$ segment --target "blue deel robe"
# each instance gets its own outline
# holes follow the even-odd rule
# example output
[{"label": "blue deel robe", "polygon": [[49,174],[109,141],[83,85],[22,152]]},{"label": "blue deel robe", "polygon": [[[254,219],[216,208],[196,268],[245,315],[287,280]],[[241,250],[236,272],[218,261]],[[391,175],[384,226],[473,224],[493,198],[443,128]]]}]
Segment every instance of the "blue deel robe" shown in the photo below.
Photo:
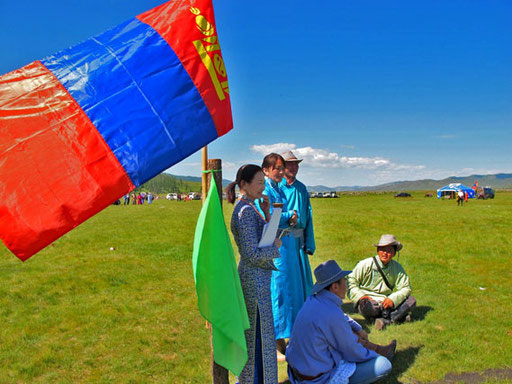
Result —
[{"label": "blue deel robe", "polygon": [[308,254],[313,255],[316,249],[313,225],[313,214],[309,194],[305,185],[296,179],[292,184],[288,184],[284,178],[281,187],[287,200],[289,210],[295,210],[298,214],[298,220],[294,229],[303,229],[303,237],[295,237],[295,247],[300,255],[301,265],[301,270],[303,278],[304,300],[312,293],[313,282],[310,264]]},{"label": "blue deel robe", "polygon": [[[276,339],[289,338],[297,315],[305,300],[310,293],[313,285],[309,263],[307,256],[301,257],[301,239],[290,234],[282,237],[282,245],[279,250],[281,257],[275,260],[275,265],[278,270],[272,272],[271,287],[272,305]],[[279,229],[290,229],[289,220],[293,215],[295,209],[298,214],[299,223],[301,214],[298,208],[303,205],[301,197],[294,197],[294,193],[289,193],[292,200],[292,207],[285,192],[282,188],[283,184],[278,184],[266,177],[266,186],[264,194],[268,196],[271,204],[270,212],[273,212],[272,203],[283,203],[283,209],[280,220]],[[310,236],[312,240],[312,251],[314,251],[314,237]],[[306,195],[309,202],[309,197],[306,190]]]}]

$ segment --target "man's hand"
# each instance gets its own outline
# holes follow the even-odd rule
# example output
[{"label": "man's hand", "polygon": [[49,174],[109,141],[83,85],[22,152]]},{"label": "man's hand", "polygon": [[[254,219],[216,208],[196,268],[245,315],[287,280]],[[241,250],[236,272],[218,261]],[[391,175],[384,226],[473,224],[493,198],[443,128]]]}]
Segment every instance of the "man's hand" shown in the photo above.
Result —
[{"label": "man's hand", "polygon": [[358,334],[361,339],[368,340],[368,336],[367,332],[366,332],[362,329],[360,330]]},{"label": "man's hand", "polygon": [[294,212],[292,216],[289,220],[290,227],[291,225],[292,227],[296,225],[297,223],[298,218],[297,213],[294,209],[293,213]]},{"label": "man's hand", "polygon": [[390,309],[394,307],[394,304],[392,300],[388,298],[386,298],[382,303],[383,308],[386,309],[390,308]]}]

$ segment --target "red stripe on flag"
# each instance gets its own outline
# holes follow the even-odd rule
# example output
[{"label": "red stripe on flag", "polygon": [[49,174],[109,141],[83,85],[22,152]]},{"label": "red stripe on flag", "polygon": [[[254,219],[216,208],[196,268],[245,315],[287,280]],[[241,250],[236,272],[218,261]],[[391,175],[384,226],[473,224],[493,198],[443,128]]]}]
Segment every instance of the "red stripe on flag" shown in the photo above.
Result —
[{"label": "red stripe on flag", "polygon": [[213,119],[218,135],[221,136],[231,130],[233,126],[227,76],[216,30],[213,8],[211,0],[200,0],[194,1],[168,2],[137,16],[140,21],[147,24],[157,31],[173,50],[190,76],[202,97]]},{"label": "red stripe on flag", "polygon": [[25,260],[114,201],[134,187],[123,168],[87,116],[56,78],[39,62],[34,62],[29,65],[0,77],[0,197],[0,236],[7,247],[21,260]]}]

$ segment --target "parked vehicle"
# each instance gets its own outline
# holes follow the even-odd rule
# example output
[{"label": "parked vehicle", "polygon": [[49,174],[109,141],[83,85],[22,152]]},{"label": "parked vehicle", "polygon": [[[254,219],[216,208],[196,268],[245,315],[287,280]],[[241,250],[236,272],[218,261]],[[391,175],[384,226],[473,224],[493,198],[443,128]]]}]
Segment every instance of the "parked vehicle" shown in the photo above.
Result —
[{"label": "parked vehicle", "polygon": [[493,189],[489,187],[484,187],[482,191],[479,193],[478,198],[479,199],[494,199],[495,195],[495,193]]},{"label": "parked vehicle", "polygon": [[336,192],[332,191],[330,193],[331,198],[339,198],[339,197]]},{"label": "parked vehicle", "polygon": [[194,192],[190,192],[188,195],[188,199],[191,200],[200,200],[201,198],[201,194],[199,193]]},{"label": "parked vehicle", "polygon": [[411,197],[411,194],[405,192],[401,192],[394,195],[395,199],[397,197]]},{"label": "parked vehicle", "polygon": [[178,194],[176,193],[168,193],[166,197],[167,200],[178,200]]}]

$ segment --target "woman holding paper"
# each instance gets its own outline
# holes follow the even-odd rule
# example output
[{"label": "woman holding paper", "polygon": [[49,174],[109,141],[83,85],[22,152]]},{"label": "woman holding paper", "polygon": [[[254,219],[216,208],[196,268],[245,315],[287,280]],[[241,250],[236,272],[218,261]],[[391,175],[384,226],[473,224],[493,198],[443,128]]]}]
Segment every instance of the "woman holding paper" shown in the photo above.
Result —
[{"label": "woman holding paper", "polygon": [[[264,226],[270,218],[270,205],[268,196],[262,196],[265,186],[265,181],[262,169],[256,165],[249,164],[241,167],[237,173],[236,180],[228,185],[226,189],[226,198],[229,203],[235,203],[235,186],[239,187],[241,195],[235,205],[231,221],[231,229],[240,254],[240,259],[238,267],[239,274],[250,323],[250,328],[245,332],[248,354],[248,360],[239,378],[241,384],[251,384],[278,383],[277,371],[276,348],[270,289],[272,271],[276,269],[273,259],[279,258],[279,248],[281,241],[277,238],[272,246],[258,248]],[[255,206],[255,201],[260,201],[261,213]]]},{"label": "woman holding paper", "polygon": [[277,270],[272,273],[271,287],[272,305],[278,355],[278,360],[283,360],[286,346],[285,339],[290,337],[292,328],[297,315],[305,300],[304,294],[301,262],[295,248],[295,240],[293,230],[297,222],[298,216],[296,210],[289,210],[286,195],[281,188],[285,170],[285,159],[279,154],[272,153],[264,157],[262,168],[265,175],[265,190],[263,194],[268,196],[271,204],[270,213],[272,213],[272,206],[276,203],[283,204],[279,227],[282,231],[282,245],[279,250],[281,257],[275,263]]}]

